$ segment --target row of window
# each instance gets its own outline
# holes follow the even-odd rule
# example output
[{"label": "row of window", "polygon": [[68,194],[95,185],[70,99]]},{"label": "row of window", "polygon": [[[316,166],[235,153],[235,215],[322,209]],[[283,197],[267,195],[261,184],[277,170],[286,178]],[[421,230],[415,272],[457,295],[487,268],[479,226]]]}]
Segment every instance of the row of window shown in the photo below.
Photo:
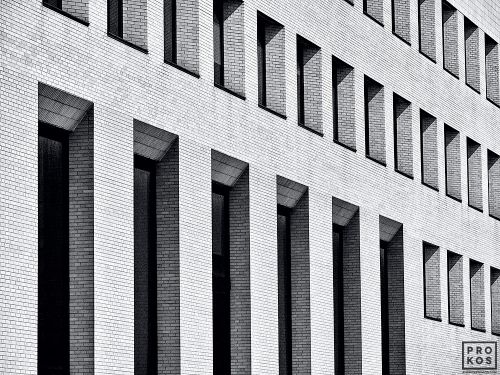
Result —
[{"label": "row of window", "polygon": [[[429,243],[424,243],[423,247],[424,269],[424,309],[426,318],[441,321],[442,314],[441,309],[441,252],[440,247]],[[455,252],[446,251],[447,273],[448,319],[450,324],[465,327],[464,306],[463,257]],[[485,265],[475,260],[469,259],[469,291],[470,299],[469,303],[471,324],[472,329],[485,332]],[[491,301],[491,332],[496,335],[500,335],[500,270],[495,268],[491,267],[489,281]]]}]

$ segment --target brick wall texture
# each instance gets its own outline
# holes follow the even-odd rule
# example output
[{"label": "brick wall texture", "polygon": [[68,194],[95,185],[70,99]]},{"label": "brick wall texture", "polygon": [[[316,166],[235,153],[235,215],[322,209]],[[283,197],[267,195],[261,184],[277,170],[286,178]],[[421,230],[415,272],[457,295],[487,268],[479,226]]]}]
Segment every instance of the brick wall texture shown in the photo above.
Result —
[{"label": "brick wall texture", "polygon": [[147,49],[147,4],[146,0],[123,0],[123,39],[124,39],[142,48]]},{"label": "brick wall texture", "polygon": [[479,330],[485,330],[485,301],[484,278],[484,264],[470,259],[469,275],[470,279],[470,297],[471,319],[471,328]]},{"label": "brick wall texture", "polygon": [[443,64],[444,68],[457,77],[459,77],[459,67],[458,44],[458,11],[443,1],[442,16],[443,49]]},{"label": "brick wall texture", "polygon": [[500,334],[500,270],[492,267],[490,271],[490,277],[491,299],[491,318],[492,316],[491,329],[493,333]]},{"label": "brick wall texture", "polygon": [[393,107],[394,109],[394,118],[395,146],[394,144],[395,152],[395,168],[399,171],[409,176],[413,176],[413,139],[412,134],[413,130],[412,123],[412,108],[411,103],[396,95],[394,95]]},{"label": "brick wall texture", "polygon": [[437,319],[441,319],[441,293],[440,282],[441,278],[440,271],[440,250],[437,246],[426,243],[423,244],[424,253],[425,291],[425,315],[430,318]]},{"label": "brick wall texture", "polygon": [[176,12],[177,38],[177,64],[195,73],[199,73],[199,0],[169,0],[172,1],[177,1],[176,6],[177,14]]},{"label": "brick wall texture", "polygon": [[449,322],[459,325],[464,325],[464,300],[463,277],[463,257],[457,254],[451,252],[447,252],[447,269],[448,277],[447,275],[448,299],[449,303],[448,310],[448,316]]},{"label": "brick wall texture", "polygon": [[419,40],[420,50],[423,54],[429,58],[434,61],[436,60],[436,31],[435,10],[436,6],[435,4],[435,0],[419,0]]},{"label": "brick wall texture", "polygon": [[467,84],[475,90],[480,92],[480,62],[479,39],[479,28],[474,24],[466,19],[465,18],[464,26],[465,48],[466,76],[466,80]]},{"label": "brick wall texture", "polygon": [[88,22],[88,7],[89,3],[88,0],[62,0],[62,10],[63,10],[80,19],[84,21]]},{"label": "brick wall texture", "polygon": [[404,40],[409,43],[411,42],[411,31],[410,8],[410,0],[394,0],[392,9],[393,15],[393,32]]},{"label": "brick wall texture", "polygon": [[78,126],[70,135],[68,144],[69,150],[69,237],[70,311],[70,371],[79,374],[94,374],[94,254],[94,198],[93,194],[94,178],[93,152],[94,148],[94,124],[93,109],[90,109]]},{"label": "brick wall texture", "polygon": [[438,160],[437,137],[437,120],[432,116],[422,111],[420,112],[421,141],[421,146],[422,182],[438,190]]},{"label": "brick wall texture", "polygon": [[366,139],[367,155],[382,163],[386,163],[385,125],[384,87],[371,79],[365,78],[365,119],[366,123],[365,127],[366,131],[365,135]]},{"label": "brick wall texture", "polygon": [[383,0],[364,0],[364,11],[369,15],[382,24],[384,23],[383,14],[384,16],[384,7]]},{"label": "brick wall texture", "polygon": [[338,59],[334,58],[333,61],[334,86],[333,90],[334,110],[336,109],[334,116],[334,136],[337,141],[348,146],[353,149],[356,149],[355,107],[355,86],[354,70],[352,67]]},{"label": "brick wall texture", "polygon": [[460,137],[460,133],[451,127],[445,126],[445,142],[446,174],[446,193],[451,196],[457,199],[461,200],[461,156]]},{"label": "brick wall texture", "polygon": [[244,61],[245,57],[244,38],[244,3],[238,0],[223,0],[223,12],[224,16],[223,31],[224,75],[224,86],[240,95],[244,95],[245,91],[245,70]]},{"label": "brick wall texture", "polygon": [[322,54],[320,48],[304,40],[302,44],[303,52],[303,75],[304,85],[303,89],[304,101],[304,126],[309,128],[319,133],[323,133],[322,124],[322,68]]},{"label": "brick wall texture", "polygon": [[500,160],[499,156],[492,152],[488,150],[488,190],[489,212],[492,215],[497,218],[500,218]]},{"label": "brick wall texture", "polygon": [[500,105],[499,73],[499,52],[498,43],[496,42],[488,36],[485,36],[485,48],[486,60],[485,64],[486,76],[486,94],[489,99],[498,105]]},{"label": "brick wall texture", "polygon": [[469,139],[467,141],[467,163],[468,193],[469,205],[481,210],[483,209],[482,168],[482,154],[480,145]]}]

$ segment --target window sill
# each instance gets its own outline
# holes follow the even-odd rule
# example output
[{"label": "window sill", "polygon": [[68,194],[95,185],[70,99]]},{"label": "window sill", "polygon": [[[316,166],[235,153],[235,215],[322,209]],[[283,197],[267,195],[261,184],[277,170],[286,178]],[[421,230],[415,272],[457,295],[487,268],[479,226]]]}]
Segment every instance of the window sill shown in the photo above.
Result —
[{"label": "window sill", "polygon": [[242,95],[237,93],[232,90],[225,87],[216,83],[214,83],[214,86],[230,94],[231,94],[236,97],[243,100],[246,100],[245,96]]},{"label": "window sill", "polygon": [[478,94],[481,94],[480,90],[474,87],[468,83],[466,81],[466,86],[467,86],[471,89]]},{"label": "window sill", "polygon": [[424,314],[424,318],[429,320],[438,322],[442,322],[442,319],[440,318],[433,317],[425,315]]},{"label": "window sill", "polygon": [[354,1],[348,0],[344,0],[345,2],[354,7]]},{"label": "window sill", "polygon": [[384,27],[384,26],[383,22],[382,22],[378,20],[374,17],[368,13],[364,10],[363,13],[369,18],[374,21],[374,22],[382,27]]},{"label": "window sill", "polygon": [[462,199],[460,198],[455,197],[447,193],[446,192],[446,196],[460,203],[462,203]]},{"label": "window sill", "polygon": [[199,74],[192,71],[171,61],[167,60],[164,60],[165,63],[177,69],[194,77],[199,78],[200,78],[200,76]]},{"label": "window sill", "polygon": [[486,333],[486,329],[484,328],[479,328],[471,327],[471,330],[478,332]]},{"label": "window sill", "polygon": [[464,328],[465,326],[466,325],[462,323],[458,323],[450,321],[448,323],[451,325],[458,327]]},{"label": "window sill", "polygon": [[300,127],[309,131],[313,133],[322,137],[325,135],[323,133],[310,128],[304,125],[305,124],[298,123],[299,127]]},{"label": "window sill", "polygon": [[500,336],[500,332],[498,332],[492,331],[491,334],[495,336]]},{"label": "window sill", "polygon": [[402,171],[397,169],[398,168],[395,168],[395,172],[397,172],[397,173],[402,175],[412,180],[414,179],[414,176],[406,173]]},{"label": "window sill", "polygon": [[138,46],[120,37],[113,34],[108,31],[107,34],[109,37],[122,43],[139,51],[145,54],[148,54],[148,50]]},{"label": "window sill", "polygon": [[63,10],[53,6],[44,2],[42,2],[43,6],[54,11],[71,19],[83,25],[88,27],[90,23],[77,17]]},{"label": "window sill", "polygon": [[491,103],[498,108],[500,108],[500,104],[491,99],[492,98],[486,97],[487,100]]},{"label": "window sill", "polygon": [[425,57],[429,60],[433,62],[435,65],[436,63],[436,59],[429,56],[420,49],[419,50],[420,54]]},{"label": "window sill", "polygon": [[342,146],[342,147],[347,149],[355,153],[358,151],[354,148],[346,144],[335,139],[334,138],[333,142],[338,145]]},{"label": "window sill", "polygon": [[479,212],[483,213],[483,209],[481,208],[476,207],[470,204],[468,204],[469,207]]},{"label": "window sill", "polygon": [[287,118],[287,116],[271,109],[263,105],[259,104],[258,103],[259,108],[260,108],[274,115],[286,120]]},{"label": "window sill", "polygon": [[423,181],[422,180],[422,185],[423,185],[437,192],[439,192],[439,188],[433,186]]},{"label": "window sill", "polygon": [[[444,71],[445,71],[450,74],[450,75],[458,80],[460,79],[459,76],[448,69],[443,65],[443,67]],[[444,62],[443,63],[444,65]]]},{"label": "window sill", "polygon": [[366,158],[370,160],[375,162],[376,163],[385,167],[387,166],[386,163],[387,162],[383,162],[367,154],[366,153]]},{"label": "window sill", "polygon": [[392,32],[394,36],[395,36],[409,46],[411,46],[411,43],[412,42],[408,41],[398,34],[393,30]]},{"label": "window sill", "polygon": [[499,220],[500,222],[500,217],[497,216],[491,213],[489,213],[489,216],[494,219],[497,220]]}]

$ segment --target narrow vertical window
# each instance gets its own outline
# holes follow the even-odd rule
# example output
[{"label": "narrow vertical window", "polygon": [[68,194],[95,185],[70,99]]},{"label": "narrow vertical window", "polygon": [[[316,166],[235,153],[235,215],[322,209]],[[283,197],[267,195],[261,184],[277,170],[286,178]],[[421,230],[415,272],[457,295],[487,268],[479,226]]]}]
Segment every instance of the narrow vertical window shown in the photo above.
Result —
[{"label": "narrow vertical window", "polygon": [[393,94],[393,113],[394,135],[394,147],[395,169],[399,172],[409,177],[413,178],[413,153],[412,130],[412,107],[410,102],[396,94]]},{"label": "narrow vertical window", "polygon": [[261,13],[258,13],[257,34],[258,60],[258,71],[259,105],[268,109],[277,114],[284,116],[285,112],[286,93],[284,48],[285,42],[284,35],[284,27],[280,24]]},{"label": "narrow vertical window", "polygon": [[421,146],[421,163],[422,183],[427,186],[435,190],[438,190],[438,167],[437,132],[437,122],[436,118],[421,109],[420,114],[420,124]]},{"label": "narrow vertical window", "polygon": [[480,92],[480,71],[479,48],[479,28],[473,23],[469,19],[465,18],[464,21],[465,54],[466,80],[466,84],[477,92]]},{"label": "narrow vertical window", "polygon": [[458,326],[464,326],[464,302],[463,279],[463,258],[458,254],[448,251],[447,254],[447,273],[448,295],[448,308],[449,312],[448,319],[449,323]]},{"label": "narrow vertical window", "polygon": [[216,85],[224,86],[224,47],[223,49],[224,41],[224,23],[223,0],[214,0],[213,7],[213,22],[214,56],[214,81]]},{"label": "narrow vertical window", "polygon": [[386,374],[389,373],[389,349],[390,351],[389,342],[389,303],[388,269],[387,258],[387,243],[381,240],[380,247],[380,264],[381,286],[381,317],[382,339],[382,373]]},{"label": "narrow vertical window", "polygon": [[491,305],[491,332],[496,335],[500,335],[500,270],[495,268],[491,267],[490,271]]},{"label": "narrow vertical window", "polygon": [[123,39],[123,0],[108,0],[108,32]]},{"label": "narrow vertical window", "polygon": [[334,138],[335,141],[353,150],[356,150],[356,138],[355,115],[355,98],[354,75],[354,68],[333,56],[332,60],[333,70],[333,80]]},{"label": "narrow vertical window", "polygon": [[410,34],[410,0],[392,0],[392,30],[394,34],[400,38],[409,45],[411,43]]},{"label": "narrow vertical window", "polygon": [[471,322],[471,329],[485,332],[485,311],[484,278],[484,265],[481,263],[471,259],[469,268],[470,274],[470,300]]},{"label": "narrow vertical window", "polygon": [[446,124],[444,128],[445,146],[445,166],[446,188],[446,194],[451,197],[461,202],[461,173],[460,140],[460,133]]},{"label": "narrow vertical window", "polygon": [[333,247],[334,289],[334,325],[335,369],[335,374],[340,375],[345,373],[345,347],[344,343],[345,339],[345,333],[344,292],[344,242],[343,227],[335,225],[333,227]]},{"label": "narrow vertical window", "polygon": [[481,145],[469,138],[467,138],[467,155],[468,159],[467,163],[468,189],[469,206],[481,211],[483,210],[482,181]]},{"label": "narrow vertical window", "polygon": [[143,52],[147,53],[147,1],[108,0],[108,35],[123,42],[128,45]]},{"label": "narrow vertical window", "polygon": [[291,289],[291,259],[290,212],[288,208],[282,206],[278,206],[277,228],[278,244],[278,306],[279,328],[279,373],[283,375],[288,375],[292,374],[292,326]]},{"label": "narrow vertical window", "polygon": [[69,267],[69,224],[68,135],[66,131],[40,123],[38,142],[38,252],[38,375],[65,374],[69,373]]},{"label": "narrow vertical window", "polygon": [[424,254],[424,303],[425,317],[434,320],[441,321],[441,294],[440,261],[440,251],[439,247],[425,242],[423,246]]},{"label": "narrow vertical window", "polygon": [[322,87],[321,64],[321,49],[317,46],[301,37],[297,35],[297,84],[298,90],[297,94],[298,100],[298,121],[300,125],[318,134],[322,134]]},{"label": "narrow vertical window", "polygon": [[495,218],[500,219],[500,157],[496,154],[489,150],[488,151],[488,190],[489,210],[489,214]]},{"label": "narrow vertical window", "polygon": [[498,106],[500,106],[499,69],[499,56],[498,43],[489,36],[485,34],[485,58],[486,80],[486,95],[488,99]]},{"label": "narrow vertical window", "polygon": [[213,371],[214,375],[231,374],[231,339],[230,324],[231,320],[230,297],[230,278],[229,219],[229,193],[227,189],[220,185],[214,183],[212,191],[212,256],[213,278],[213,340],[214,344],[213,349]]},{"label": "narrow vertical window", "polygon": [[137,156],[135,156],[134,165],[134,325],[135,337],[134,341],[135,361],[135,375],[155,375],[157,370],[156,350],[156,334],[157,330],[156,323],[156,267],[156,179],[155,175],[156,165],[154,161]]},{"label": "narrow vertical window", "polygon": [[384,23],[383,16],[384,11],[383,6],[383,1],[381,0],[364,0],[363,3],[363,9],[364,13],[372,19],[379,24],[383,26]]},{"label": "narrow vertical window", "polygon": [[458,78],[459,76],[458,43],[458,11],[446,1],[442,1],[442,24],[443,46],[443,65],[444,69],[454,76]]},{"label": "narrow vertical window", "polygon": [[165,59],[177,65],[177,4],[178,0],[165,0],[164,5],[165,9],[164,10],[165,14],[164,15],[165,36],[164,40],[165,46]]},{"label": "narrow vertical window", "polygon": [[419,46],[420,52],[434,62],[436,62],[436,46],[435,5],[435,0],[419,0],[418,4],[419,22]]},{"label": "narrow vertical window", "polygon": [[365,142],[366,156],[373,160],[385,165],[386,161],[385,142],[385,117],[384,94],[384,88],[382,85],[366,76],[365,75],[364,88],[365,125]]}]

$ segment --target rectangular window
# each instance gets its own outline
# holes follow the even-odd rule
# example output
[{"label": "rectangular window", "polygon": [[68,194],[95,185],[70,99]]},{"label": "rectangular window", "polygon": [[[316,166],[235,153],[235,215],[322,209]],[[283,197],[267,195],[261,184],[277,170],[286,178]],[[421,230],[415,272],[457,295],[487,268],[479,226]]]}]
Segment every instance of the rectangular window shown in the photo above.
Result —
[{"label": "rectangular window", "polygon": [[421,109],[420,114],[421,152],[421,161],[422,183],[427,186],[438,191],[438,163],[437,140],[437,122],[436,118]]},{"label": "rectangular window", "polygon": [[480,71],[479,48],[479,28],[467,18],[464,18],[464,27],[465,49],[466,84],[477,92],[480,92]]},{"label": "rectangular window", "polygon": [[226,89],[240,97],[244,96],[244,15],[244,5],[242,1],[236,0],[214,0],[213,5],[213,22],[214,44],[214,81],[215,85]]},{"label": "rectangular window", "polygon": [[284,27],[280,24],[261,13],[258,13],[257,32],[258,68],[259,105],[284,116],[285,112],[286,96],[285,73],[285,60],[284,56],[285,48],[285,38]]},{"label": "rectangular window", "polygon": [[165,10],[164,8],[165,36],[164,40],[165,46],[165,58],[166,60],[176,64],[177,62],[177,4],[178,0],[165,0],[164,4]]},{"label": "rectangular window", "polygon": [[499,58],[498,43],[489,36],[485,34],[485,58],[486,80],[486,95],[488,99],[498,106],[500,106],[499,74]]},{"label": "rectangular window", "polygon": [[43,0],[44,5],[84,24],[88,25],[88,0]]},{"label": "rectangular window", "polygon": [[470,262],[470,299],[471,321],[471,329],[485,332],[485,306],[484,283],[484,265],[481,263],[471,259]]},{"label": "rectangular window", "polygon": [[40,124],[38,142],[38,289],[38,374],[43,375],[62,374],[69,373],[69,293],[69,203],[68,134],[62,129]]},{"label": "rectangular window", "polygon": [[419,0],[418,4],[419,22],[419,46],[420,52],[434,62],[436,62],[436,47],[435,4],[435,0]]},{"label": "rectangular window", "polygon": [[127,44],[144,52],[147,52],[147,2],[138,0],[108,0],[108,35],[121,40]]},{"label": "rectangular window", "polygon": [[446,186],[446,194],[451,197],[461,202],[461,173],[460,140],[460,133],[446,124],[444,128],[445,146],[445,164]]},{"label": "rectangular window", "polygon": [[290,214],[290,210],[282,206],[278,206],[277,228],[278,244],[278,306],[279,328],[279,364],[280,374],[292,374],[292,318],[291,295],[291,255]]},{"label": "rectangular window", "polygon": [[482,191],[482,179],[481,146],[476,142],[469,138],[467,138],[467,154],[468,160],[467,164],[468,174],[468,192],[469,206],[482,211],[483,207],[482,198],[483,200]]},{"label": "rectangular window", "polygon": [[410,33],[410,0],[392,0],[392,29],[393,33],[404,41],[408,44],[412,43],[411,42]]},{"label": "rectangular window", "polygon": [[156,321],[157,302],[156,283],[156,176],[156,165],[154,161],[140,157],[136,155],[134,162],[134,329],[135,375],[156,375],[157,361],[156,334],[157,330]]},{"label": "rectangular window", "polygon": [[496,154],[489,150],[488,151],[488,190],[489,210],[489,214],[493,217],[500,219],[500,157]]},{"label": "rectangular window", "polygon": [[412,130],[412,107],[410,102],[396,94],[393,94],[393,113],[394,135],[394,147],[395,169],[405,175],[412,178],[413,176],[413,153]]},{"label": "rectangular window", "polygon": [[363,9],[364,13],[378,23],[383,26],[384,23],[383,16],[384,11],[383,6],[383,0],[364,0],[363,3]]},{"label": "rectangular window", "polygon": [[446,1],[442,1],[442,24],[443,46],[443,68],[454,76],[458,78],[459,76],[458,44],[458,13],[456,9]]},{"label": "rectangular window", "polygon": [[333,105],[334,111],[334,140],[339,143],[346,146],[352,150],[356,150],[355,102],[354,71],[353,67],[334,57],[332,58],[333,72]]},{"label": "rectangular window", "polygon": [[424,303],[425,317],[434,320],[441,321],[441,290],[440,283],[441,285],[440,272],[440,251],[439,247],[425,242],[423,246],[424,256]]},{"label": "rectangular window", "polygon": [[343,227],[335,225],[333,227],[333,267],[334,271],[333,275],[334,281],[334,324],[335,368],[335,374],[344,374],[345,370],[345,354],[344,345],[345,335],[344,330],[345,326],[344,301],[344,250]]},{"label": "rectangular window", "polygon": [[496,335],[500,335],[500,270],[495,268],[491,267],[490,271],[491,303],[491,329],[492,333]]},{"label": "rectangular window", "polygon": [[373,160],[385,165],[386,161],[385,148],[385,124],[384,89],[382,85],[366,76],[365,75],[364,86],[365,125],[365,142],[366,156]]},{"label": "rectangular window", "polygon": [[229,191],[221,185],[214,184],[212,191],[212,252],[213,298],[213,373],[214,375],[231,374],[231,336],[230,327],[231,318],[230,291],[231,287],[230,282],[229,217]]},{"label": "rectangular window", "polygon": [[322,134],[322,94],[321,55],[321,49],[317,46],[301,37],[297,35],[297,60],[298,114],[298,121],[300,125],[318,134]]},{"label": "rectangular window", "polygon": [[461,326],[464,327],[464,305],[463,282],[463,259],[461,255],[448,251],[447,254],[447,269],[448,275],[447,279],[448,289],[448,303],[449,315],[448,319],[450,324]]}]

